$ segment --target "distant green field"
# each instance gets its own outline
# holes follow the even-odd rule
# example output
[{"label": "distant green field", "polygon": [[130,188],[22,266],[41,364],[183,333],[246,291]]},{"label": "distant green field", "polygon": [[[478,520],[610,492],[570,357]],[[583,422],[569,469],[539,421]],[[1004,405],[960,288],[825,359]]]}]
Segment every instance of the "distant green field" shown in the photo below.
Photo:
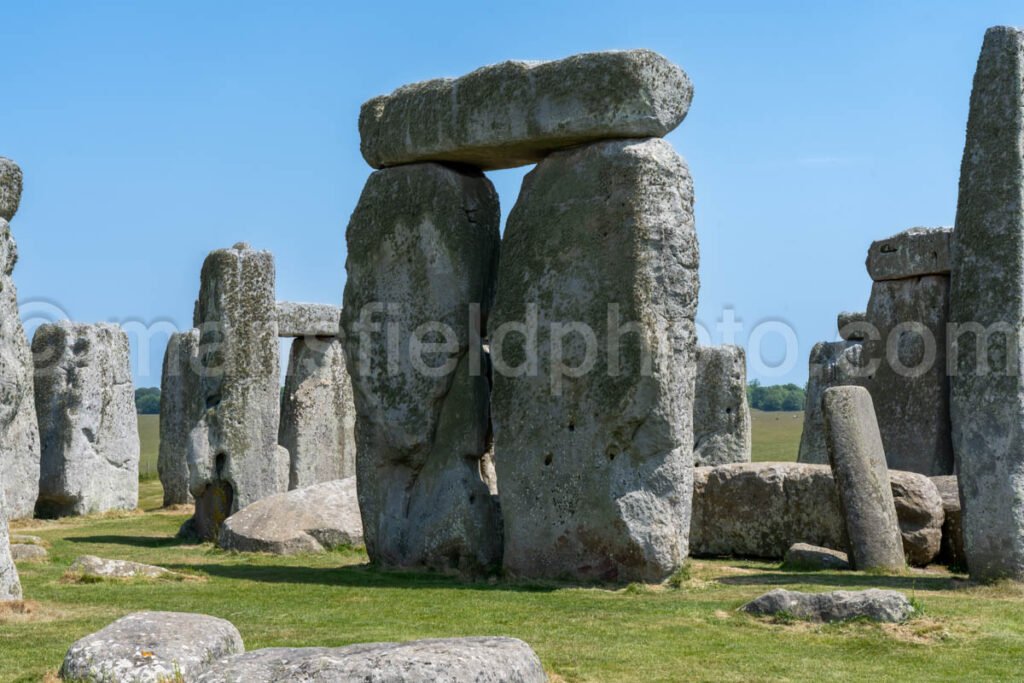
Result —
[{"label": "distant green field", "polygon": [[138,415],[138,425],[141,450],[139,475],[141,480],[153,479],[158,476],[157,463],[159,444],[159,415]]},{"label": "distant green field", "polygon": [[752,460],[756,462],[773,461],[796,461],[798,453],[803,421],[803,411],[783,412],[766,412],[752,409]]}]

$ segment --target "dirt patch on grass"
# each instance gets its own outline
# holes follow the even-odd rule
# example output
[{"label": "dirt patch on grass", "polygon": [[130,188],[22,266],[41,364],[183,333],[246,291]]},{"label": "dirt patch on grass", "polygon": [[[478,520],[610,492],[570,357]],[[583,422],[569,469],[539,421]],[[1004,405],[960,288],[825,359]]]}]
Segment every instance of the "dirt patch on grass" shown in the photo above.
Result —
[{"label": "dirt patch on grass", "polygon": [[12,624],[41,623],[58,621],[70,618],[74,615],[70,612],[52,605],[44,604],[29,600],[0,602],[0,624]]}]

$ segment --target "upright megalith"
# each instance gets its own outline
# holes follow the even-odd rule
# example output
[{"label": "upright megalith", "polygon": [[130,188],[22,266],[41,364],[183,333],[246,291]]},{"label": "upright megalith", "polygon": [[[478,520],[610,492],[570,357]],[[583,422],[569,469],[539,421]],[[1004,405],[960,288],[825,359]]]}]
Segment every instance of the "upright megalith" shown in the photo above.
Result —
[{"label": "upright megalith", "polygon": [[751,422],[747,396],[746,367],[745,352],[740,346],[725,345],[714,347],[698,347],[694,402],[694,466],[710,466],[740,462],[749,462],[751,458]]},{"label": "upright megalith", "polygon": [[35,400],[41,439],[41,467],[36,514],[40,516],[80,515],[113,510],[133,510],[138,504],[138,473],[140,449],[127,334],[118,326],[106,323],[85,324],[61,321],[42,325],[34,332],[32,351],[35,368]]},{"label": "upright megalith", "polygon": [[13,217],[20,201],[22,178],[20,168],[13,162],[0,156],[0,479],[3,483],[0,493],[6,495],[7,513],[10,518],[32,517],[38,492],[40,453],[39,434],[34,402],[33,365],[29,344],[18,312],[17,293],[12,274],[18,257],[17,247],[8,222]]},{"label": "upright megalith", "polygon": [[[17,570],[11,554],[8,521],[5,503],[5,497],[0,488],[0,602],[20,599],[23,595]],[[0,468],[0,484],[3,484],[3,470]]]},{"label": "upright megalith", "polygon": [[955,364],[951,379],[951,412],[954,449],[959,470],[965,552],[972,578],[981,579],[1009,578],[1024,579],[1024,393],[1020,369],[1020,327],[1024,314],[1024,59],[1024,30],[997,26],[987,30],[974,78],[960,178],[950,292],[951,351]]},{"label": "upright megalith", "polygon": [[842,341],[840,342],[820,342],[812,348],[809,358],[809,374],[806,391],[804,418],[797,460],[802,463],[815,464],[825,464],[829,462],[825,436],[824,420],[822,410],[822,398],[825,391],[831,387],[853,384],[865,374],[861,363],[863,343],[855,341]]},{"label": "upright megalith", "polygon": [[372,561],[380,565],[468,571],[486,570],[501,562],[501,522],[497,506],[480,476],[480,460],[487,450],[489,434],[488,379],[483,371],[481,327],[490,311],[499,244],[499,206],[493,186],[480,172],[425,162],[377,171],[370,176],[347,228],[347,275],[342,316],[346,360],[355,396],[358,492],[367,550]]},{"label": "upright megalith", "polygon": [[277,444],[280,404],[278,333],[275,308],[275,266],[271,252],[253,250],[248,244],[238,243],[231,248],[211,251],[203,265],[194,322],[199,332],[198,361],[198,390],[194,394],[196,422],[191,426],[187,454],[190,476],[190,491],[196,501],[195,515],[182,531],[215,540],[221,522],[230,514],[266,496],[288,490],[288,453]]},{"label": "upright megalith", "polygon": [[489,327],[494,376],[495,459],[505,525],[504,568],[512,575],[620,581],[659,581],[679,568],[687,554],[692,490],[693,404],[697,352],[694,318],[698,294],[698,245],[694,226],[692,181],[685,162],[665,140],[652,138],[599,142],[549,155],[527,175],[504,234],[496,303]]},{"label": "upright megalith", "polygon": [[870,394],[862,387],[849,386],[828,388],[822,397],[828,453],[848,531],[850,561],[855,569],[902,570],[905,566],[903,544],[880,435]]},{"label": "upright megalith", "polygon": [[290,458],[289,489],[296,489],[324,482],[355,476],[355,414],[351,382],[346,368],[342,341],[337,337],[303,337],[295,338],[292,343],[281,403],[281,412],[278,436],[279,444],[288,450]]},{"label": "upright megalith", "polygon": [[160,401],[160,441],[157,467],[163,490],[163,502],[164,506],[191,503],[192,499],[189,489],[189,472],[187,455],[190,431],[198,418],[196,397],[198,390],[198,358],[199,332],[195,329],[170,335],[163,359]]}]

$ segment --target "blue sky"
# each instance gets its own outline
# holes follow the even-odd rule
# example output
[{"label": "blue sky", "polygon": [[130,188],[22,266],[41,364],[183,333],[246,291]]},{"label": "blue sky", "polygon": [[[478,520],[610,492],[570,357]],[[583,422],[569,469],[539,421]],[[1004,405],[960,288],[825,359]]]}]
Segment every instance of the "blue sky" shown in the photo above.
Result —
[{"label": "blue sky", "polygon": [[[686,69],[696,86],[689,116],[669,138],[688,161],[695,181],[702,282],[699,317],[711,329],[727,308],[744,324],[739,342],[760,322],[785,320],[796,332],[799,359],[788,372],[752,367],[751,377],[770,383],[806,380],[806,356],[814,341],[835,338],[835,312],[864,309],[870,286],[863,264],[869,242],[914,225],[952,225],[971,78],[985,27],[997,24],[1024,25],[1024,4],[1016,2],[729,3],[555,2],[484,3],[200,2],[7,2],[0,6],[0,42],[4,46],[0,154],[19,161],[27,178],[21,209],[12,225],[22,256],[14,275],[29,318],[46,318],[57,306],[76,320],[189,325],[202,260],[208,251],[244,240],[276,254],[279,299],[339,302],[344,284],[345,226],[369,170],[358,152],[357,114],[362,101],[408,82],[461,73],[504,59],[552,59],[583,51],[643,47],[659,51]],[[163,340],[158,336],[148,358],[136,358],[136,383],[157,385]],[[507,215],[524,170],[492,173]],[[765,366],[779,361],[781,341],[770,333],[765,338]]]}]

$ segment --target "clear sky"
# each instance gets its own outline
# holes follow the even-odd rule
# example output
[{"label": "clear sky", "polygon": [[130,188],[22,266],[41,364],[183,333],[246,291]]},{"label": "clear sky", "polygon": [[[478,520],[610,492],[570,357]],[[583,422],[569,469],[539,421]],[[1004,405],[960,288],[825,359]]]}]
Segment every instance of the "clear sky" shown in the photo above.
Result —
[{"label": "clear sky", "polygon": [[[986,26],[1024,23],[1021,0],[982,2],[577,2],[453,3],[237,2],[82,2],[6,2],[0,5],[0,42],[3,46],[0,154],[17,160],[27,176],[21,209],[12,224],[22,257],[14,274],[25,316],[35,321],[64,310],[73,320],[130,322],[141,326],[188,327],[204,254],[242,239],[276,254],[278,299],[340,303],[344,282],[345,226],[369,170],[360,155],[356,121],[362,101],[408,82],[464,73],[502,59],[552,59],[583,51],[641,47],[657,50],[687,70],[696,87],[689,116],[669,138],[688,161],[695,181],[702,278],[699,317],[711,330],[728,308],[743,325],[739,343],[760,323],[783,320],[796,332],[798,360],[785,374],[768,368],[782,356],[779,335],[765,334],[765,363],[751,365],[751,375],[769,383],[806,380],[806,356],[813,342],[835,338],[835,312],[863,309],[871,286],[863,264],[869,242],[914,225],[952,225],[971,78]],[[158,385],[164,339],[157,335],[148,359],[135,356],[136,383]],[[492,174],[506,215],[515,198],[523,169]]]}]

